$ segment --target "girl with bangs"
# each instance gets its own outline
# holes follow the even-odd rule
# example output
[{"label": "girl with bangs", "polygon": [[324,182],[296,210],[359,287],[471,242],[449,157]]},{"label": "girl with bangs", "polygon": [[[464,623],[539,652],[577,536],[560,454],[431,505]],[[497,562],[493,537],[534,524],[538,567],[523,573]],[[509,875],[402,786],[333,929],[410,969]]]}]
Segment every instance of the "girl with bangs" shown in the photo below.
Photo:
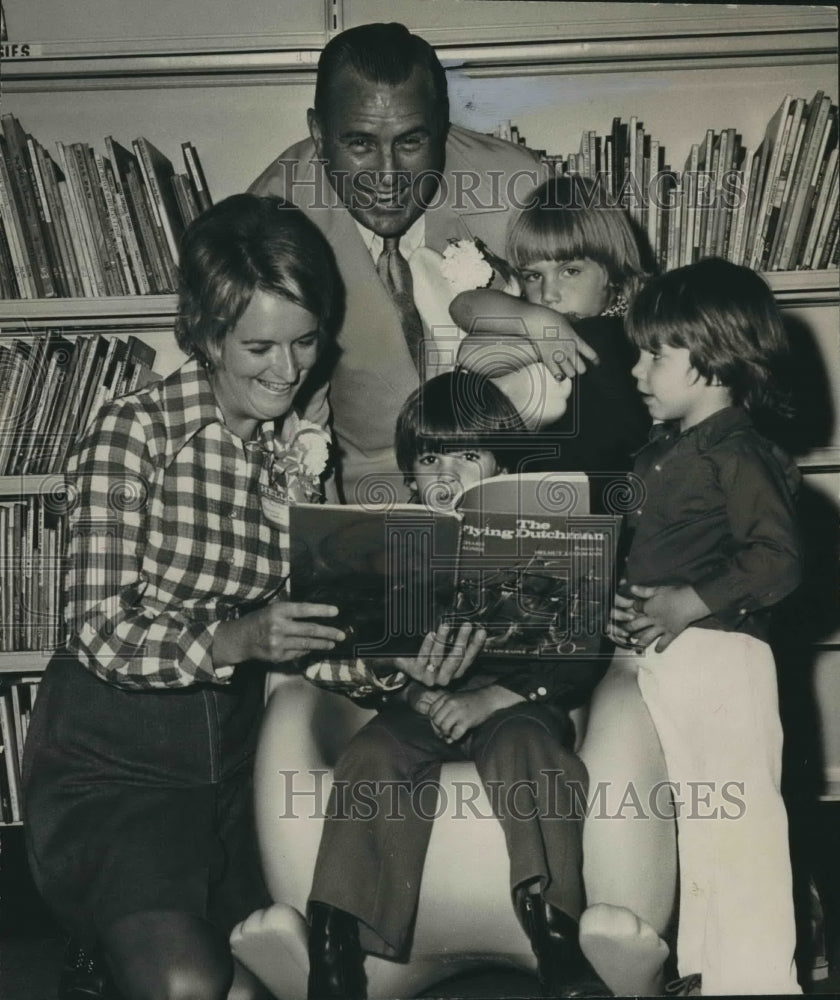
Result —
[{"label": "girl with bangs", "polygon": [[[623,318],[629,302],[653,270],[624,209],[611,206],[597,183],[573,174],[546,181],[532,193],[528,206],[513,221],[507,237],[507,260],[514,269],[521,297],[483,288],[458,295],[451,305],[451,316],[468,335],[460,348],[459,363],[492,378],[505,392],[513,382],[511,396],[529,428],[539,431],[523,467],[529,471],[585,471],[593,475],[593,511],[606,510],[607,495],[616,489],[615,477],[629,470],[633,453],[644,443],[650,422],[629,375],[636,356],[623,331]],[[521,375],[530,374],[532,392],[523,401]],[[547,368],[553,378],[537,378]]]}]

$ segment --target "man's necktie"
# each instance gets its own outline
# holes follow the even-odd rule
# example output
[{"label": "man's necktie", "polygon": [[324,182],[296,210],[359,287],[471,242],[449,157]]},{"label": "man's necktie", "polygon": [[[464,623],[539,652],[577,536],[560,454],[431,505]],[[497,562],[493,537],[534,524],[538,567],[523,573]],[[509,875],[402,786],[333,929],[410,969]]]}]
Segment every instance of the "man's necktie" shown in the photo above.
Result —
[{"label": "man's necktie", "polygon": [[422,322],[413,300],[413,284],[408,262],[399,251],[399,237],[383,238],[383,248],[376,265],[377,272],[393,300],[401,319],[404,336],[415,366],[419,367],[423,330]]}]

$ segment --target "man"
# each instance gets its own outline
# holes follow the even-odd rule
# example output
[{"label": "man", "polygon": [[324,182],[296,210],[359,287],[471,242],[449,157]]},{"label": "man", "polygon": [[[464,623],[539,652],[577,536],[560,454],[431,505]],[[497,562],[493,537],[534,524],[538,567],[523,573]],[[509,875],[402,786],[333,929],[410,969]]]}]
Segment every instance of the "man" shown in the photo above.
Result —
[{"label": "man", "polygon": [[[429,258],[424,248],[442,253],[450,239],[478,238],[499,256],[504,252],[506,230],[513,209],[521,207],[546,174],[531,152],[450,124],[445,72],[430,45],[399,24],[367,24],[345,31],[326,46],[319,61],[314,107],[308,113],[310,138],[291,147],[262,173],[250,189],[253,193],[279,195],[299,206],[319,227],[333,248],[347,295],[339,338],[340,356],[331,375],[330,400],[340,449],[339,485],[347,502],[408,498],[393,450],[396,418],[404,402],[430,368],[453,367],[456,343],[431,340],[430,311],[421,306],[431,296],[414,261]],[[309,997],[362,998],[365,990],[359,922],[351,913],[319,901],[314,889],[310,908]],[[524,923],[542,967],[559,963],[566,973],[580,972],[585,963],[578,949],[576,927],[559,929],[532,896]],[[342,883],[354,861],[353,853],[340,859]],[[407,816],[402,833],[410,839],[413,827]],[[439,283],[441,299],[452,295]]]},{"label": "man", "polygon": [[[340,451],[339,486],[347,502],[363,502],[367,499],[407,499],[408,494],[396,466],[393,439],[397,414],[424,369],[422,337],[430,344],[428,318],[421,329],[406,263],[421,246],[442,253],[449,239],[479,238],[498,256],[504,253],[505,232],[512,211],[545,176],[545,170],[528,150],[450,124],[445,72],[430,45],[398,23],[362,25],[340,34],[325,47],[319,61],[314,108],[308,112],[309,138],[290,147],[251,186],[252,193],[281,195],[299,206],[320,228],[332,246],[346,290],[345,316],[339,334],[340,357],[331,376],[330,399]],[[454,345],[449,355],[444,345],[444,356],[434,359],[438,366],[454,365]],[[399,238],[396,258],[389,241]]]}]

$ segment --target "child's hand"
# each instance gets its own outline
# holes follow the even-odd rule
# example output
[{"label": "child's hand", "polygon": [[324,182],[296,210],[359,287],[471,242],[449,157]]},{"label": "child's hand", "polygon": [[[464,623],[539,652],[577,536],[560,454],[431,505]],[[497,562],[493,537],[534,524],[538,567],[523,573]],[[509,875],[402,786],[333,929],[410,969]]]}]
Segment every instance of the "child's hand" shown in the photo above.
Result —
[{"label": "child's hand", "polygon": [[[476,290],[458,294],[450,305],[450,313],[459,327],[468,333],[459,350],[459,363],[488,377],[495,378],[517,370],[536,361],[542,361],[555,378],[573,377],[586,371],[588,365],[600,363],[597,352],[579,336],[565,317],[548,307],[524,301],[494,290]],[[510,353],[508,359],[500,349],[503,344]]]},{"label": "child's hand", "polygon": [[523,700],[521,696],[497,685],[491,685],[482,688],[454,693],[440,692],[429,714],[434,729],[445,742],[450,743],[460,740],[471,730],[485,721],[495,712]]},{"label": "child's hand", "polygon": [[[630,649],[639,649],[637,641],[631,638],[631,633],[628,625],[639,616],[634,606],[634,598],[625,596],[622,592],[618,591],[614,596],[614,603],[610,613],[610,623],[607,629],[608,637],[619,647]],[[622,580],[622,585],[626,582]]]},{"label": "child's hand", "polygon": [[651,587],[634,585],[630,589],[633,598],[622,598],[621,606],[617,595],[613,618],[618,614],[623,616],[627,614],[627,600],[633,609],[631,619],[623,618],[622,630],[628,635],[627,643],[638,648],[645,648],[657,639],[656,652],[663,652],[677,636],[689,625],[711,614],[710,609],[693,588],[687,585]]},{"label": "child's hand", "polygon": [[461,677],[472,664],[483,647],[486,637],[486,631],[467,622],[458,627],[444,622],[436,631],[428,633],[424,639],[419,652],[416,657],[398,657],[394,659],[395,666],[426,687],[445,687],[453,680]]},{"label": "child's hand", "polygon": [[431,708],[440,697],[442,693],[440,689],[430,688],[425,687],[419,684],[415,681],[410,682],[405,691],[405,698],[410,708],[418,714],[426,716],[430,714]]}]

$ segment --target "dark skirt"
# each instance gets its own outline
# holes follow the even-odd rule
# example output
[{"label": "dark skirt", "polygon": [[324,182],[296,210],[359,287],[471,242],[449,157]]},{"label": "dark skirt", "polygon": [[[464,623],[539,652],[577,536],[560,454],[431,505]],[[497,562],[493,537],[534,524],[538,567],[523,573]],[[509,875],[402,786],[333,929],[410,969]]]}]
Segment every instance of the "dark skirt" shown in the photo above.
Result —
[{"label": "dark skirt", "polygon": [[179,690],[130,691],[97,679],[74,656],[55,655],[45,671],[30,724],[24,756],[24,817],[28,854],[36,886],[68,932],[93,945],[102,929],[128,913],[163,909],[187,912],[206,918],[227,935],[235,923],[270,902],[259,862],[254,821],[252,771],[263,698],[263,671],[249,666],[239,670],[230,686],[199,685]]}]

